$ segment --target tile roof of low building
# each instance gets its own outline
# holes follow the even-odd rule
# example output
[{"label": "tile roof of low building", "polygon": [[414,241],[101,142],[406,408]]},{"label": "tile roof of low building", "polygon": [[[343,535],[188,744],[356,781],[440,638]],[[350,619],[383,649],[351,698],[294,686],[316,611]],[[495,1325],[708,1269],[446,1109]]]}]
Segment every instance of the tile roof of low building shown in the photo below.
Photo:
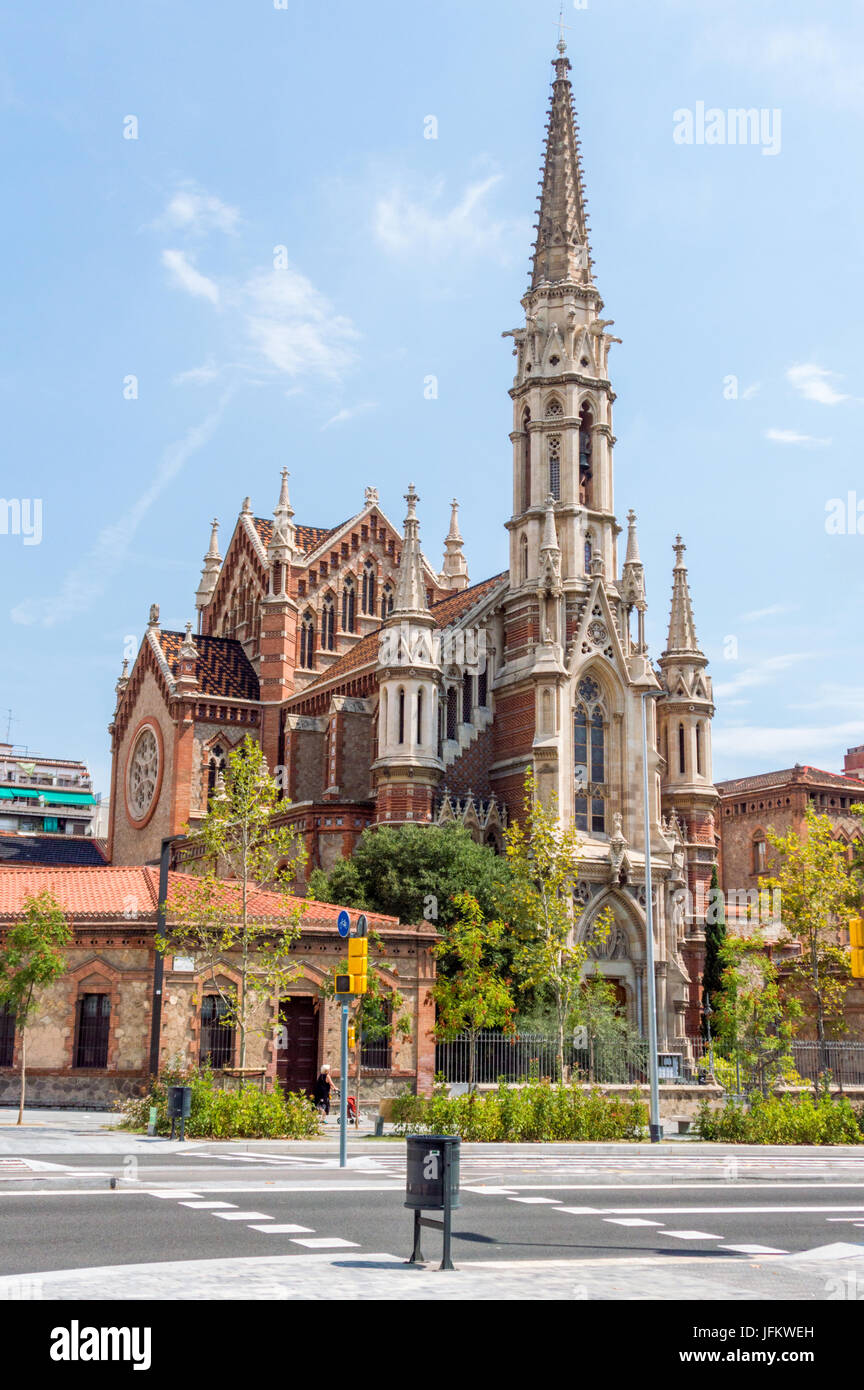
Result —
[{"label": "tile roof of low building", "polygon": [[[79,866],[29,867],[0,865],[0,921],[15,919],[23,914],[26,899],[47,889],[53,894],[62,909],[73,921],[101,919],[127,921],[132,932],[136,923],[150,925],[155,922],[158,899],[158,869],[148,866],[121,866],[83,867]],[[292,918],[298,907],[302,907],[302,924],[312,927],[321,926],[335,929],[340,905],[298,898],[272,891],[253,889],[249,897],[249,912],[260,920],[284,921]],[[203,881],[194,875],[172,872],[169,876],[169,921],[172,905],[177,909]],[[370,927],[391,930],[400,926],[397,917],[367,912]],[[240,884],[223,880],[224,902],[229,904],[240,897]]]},{"label": "tile roof of low building", "polygon": [[[198,693],[205,696],[241,699],[255,701],[259,700],[259,683],[258,678],[240,642],[235,639],[197,634],[193,639],[199,655],[198,666]],[[161,630],[158,635],[162,651],[174,677],[179,675],[180,648],[186,633]]]},{"label": "tile roof of low building", "polygon": [[92,838],[60,836],[56,834],[32,835],[11,831],[0,833],[0,864],[14,864],[88,866],[105,866],[105,857],[100,851],[99,842]]},{"label": "tile roof of low building", "polygon": [[[334,534],[344,526],[344,521],[335,527],[324,528],[300,524],[295,526],[295,540],[297,548],[302,552],[308,554],[315,550],[326,541],[328,537]],[[253,522],[262,543],[266,548],[272,539],[273,531],[273,523],[272,519],[254,517]]]},{"label": "tile roof of low building", "polygon": [[736,795],[743,792],[756,792],[790,784],[804,784],[812,787],[827,786],[853,792],[857,790],[864,802],[864,782],[855,777],[826,771],[807,765],[797,765],[792,768],[719,782],[715,784],[721,796]]}]

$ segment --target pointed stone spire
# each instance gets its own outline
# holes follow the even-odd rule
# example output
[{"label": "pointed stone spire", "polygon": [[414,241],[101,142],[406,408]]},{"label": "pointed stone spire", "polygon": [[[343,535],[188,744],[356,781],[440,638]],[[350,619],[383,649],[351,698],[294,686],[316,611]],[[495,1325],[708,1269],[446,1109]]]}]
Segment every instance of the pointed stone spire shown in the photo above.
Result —
[{"label": "pointed stone spire", "polygon": [[445,542],[445,553],[440,579],[443,587],[455,590],[461,590],[468,587],[469,579],[467,564],[463,552],[463,539],[459,530],[458,515],[458,501],[453,499],[451,505],[451,516],[450,527]]},{"label": "pointed stone spire", "polygon": [[571,282],[590,285],[592,265],[588,236],[587,208],[583,185],[578,128],[573,102],[572,88],[568,75],[571,65],[567,57],[562,28],[558,46],[559,56],[554,62],[555,71],[547,130],[531,285],[534,290],[543,283]]},{"label": "pointed stone spire", "polygon": [[117,698],[117,706],[119,707],[120,701],[129,681],[128,667],[129,667],[128,659],[124,658],[122,665],[121,673],[115,685],[115,690]]},{"label": "pointed stone spire", "polygon": [[673,573],[673,584],[669,628],[665,655],[682,654],[701,655],[696,634],[686,568],[682,557],[686,548],[679,533],[673,547],[676,557]]},{"label": "pointed stone spire", "polygon": [[628,513],[628,531],[626,555],[622,573],[622,596],[627,604],[644,607],[645,599],[644,569],[640,557],[636,524],[636,513],[631,509]]},{"label": "pointed stone spire", "polygon": [[188,620],[185,626],[185,636],[180,645],[178,670],[175,682],[178,693],[190,693],[198,687],[198,662],[199,654],[192,635],[192,623]]},{"label": "pointed stone spire", "polygon": [[211,524],[211,535],[209,547],[205,555],[201,579],[196,593],[195,604],[196,608],[199,612],[199,621],[201,611],[209,605],[217,584],[222,561],[218,546],[218,520],[214,518]]},{"label": "pointed stone spire", "polygon": [[416,513],[416,505],[419,499],[412,482],[405,496],[407,511],[404,523],[403,539],[392,617],[428,616],[429,612],[426,596],[426,587],[419,538],[419,525]]},{"label": "pointed stone spire", "polygon": [[267,556],[271,574],[271,595],[284,594],[287,590],[287,581],[296,550],[295,539],[295,529],[293,523],[294,511],[290,502],[288,486],[289,471],[283,467],[281,474],[281,485],[278,503],[274,511],[273,533],[267,549]]}]

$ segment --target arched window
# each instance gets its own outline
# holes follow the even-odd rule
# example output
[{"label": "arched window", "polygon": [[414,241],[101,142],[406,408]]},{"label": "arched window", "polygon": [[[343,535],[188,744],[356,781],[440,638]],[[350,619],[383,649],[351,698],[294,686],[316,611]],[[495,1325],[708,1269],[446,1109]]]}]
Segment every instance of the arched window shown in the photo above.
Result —
[{"label": "arched window", "polygon": [[764,874],[766,867],[767,844],[763,832],[759,831],[754,838],[753,843],[753,872],[757,874]]},{"label": "arched window", "polygon": [[222,748],[217,745],[211,752],[208,762],[207,781],[207,792],[208,802],[215,789],[217,778],[220,771],[224,769],[225,765],[225,754]]},{"label": "arched window", "polygon": [[313,666],[315,637],[314,620],[311,612],[307,612],[302,619],[300,638],[300,664],[301,668],[309,669]]},{"label": "arched window", "polygon": [[679,723],[678,737],[679,751],[679,771],[682,776],[686,773],[685,741],[685,731],[683,723]]},{"label": "arched window", "polygon": [[522,424],[521,486],[521,511],[527,510],[531,503],[531,442],[529,428],[531,417],[530,412],[527,408],[523,413]]},{"label": "arched window", "polygon": [[584,551],[585,567],[585,572],[586,576],[590,576],[592,568],[593,554],[593,539],[590,532],[586,538]]},{"label": "arched window", "polygon": [[520,582],[525,583],[528,578],[528,544],[527,537],[524,533],[520,538],[519,567]]},{"label": "arched window", "polygon": [[322,609],[322,620],[321,641],[322,649],[328,651],[335,650],[335,618],[334,603],[332,597],[328,596],[325,600]]},{"label": "arched window", "polygon": [[366,614],[375,614],[375,600],[376,580],[374,567],[370,561],[366,561],[362,578],[362,611]]},{"label": "arched window", "polygon": [[550,437],[548,443],[548,491],[555,500],[560,500],[561,492],[561,437],[556,435]]},{"label": "arched window", "polygon": [[423,744],[423,691],[421,687],[417,694],[416,717],[416,742],[419,747]]},{"label": "arched window", "polygon": [[462,680],[462,722],[469,724],[472,722],[473,705],[473,678],[470,672],[466,670],[463,675]]},{"label": "arched window", "polygon": [[487,708],[488,702],[488,666],[484,664],[482,669],[478,674],[478,684],[477,703],[480,708]]},{"label": "arched window", "polygon": [[401,744],[405,742],[405,692],[403,688],[400,688],[398,694],[398,743]]},{"label": "arched window", "polygon": [[382,691],[379,713],[379,753],[387,741],[388,735],[387,723],[389,702],[388,697],[388,691],[386,687]]},{"label": "arched window", "polygon": [[382,591],[381,604],[381,619],[384,620],[393,612],[394,594],[392,586],[389,581],[384,584]]},{"label": "arched window", "polygon": [[606,830],[606,731],[607,723],[600,685],[589,676],[579,682],[577,689],[577,702],[573,718],[574,740],[574,808],[576,829],[595,834],[604,834]]},{"label": "arched window", "polygon": [[545,408],[545,418],[550,419],[563,417],[563,408],[560,400],[556,397],[551,397],[547,402]]},{"label": "arched window", "polygon": [[696,727],[696,752],[697,774],[703,776],[703,724],[700,720]]},{"label": "arched window", "polygon": [[346,632],[353,633],[355,629],[355,610],[356,594],[353,579],[349,577],[344,582],[342,593],[342,629]]},{"label": "arched window", "polygon": [[446,717],[446,738],[454,741],[457,737],[457,717],[458,713],[457,704],[457,691],[455,685],[450,685],[447,690]]},{"label": "arched window", "polygon": [[580,410],[579,443],[579,504],[590,507],[593,505],[592,482],[593,471],[592,458],[592,442],[593,418],[589,406],[585,403]]},{"label": "arched window", "polygon": [[542,691],[541,702],[541,733],[544,735],[551,735],[554,731],[552,711],[552,693],[547,689]]}]

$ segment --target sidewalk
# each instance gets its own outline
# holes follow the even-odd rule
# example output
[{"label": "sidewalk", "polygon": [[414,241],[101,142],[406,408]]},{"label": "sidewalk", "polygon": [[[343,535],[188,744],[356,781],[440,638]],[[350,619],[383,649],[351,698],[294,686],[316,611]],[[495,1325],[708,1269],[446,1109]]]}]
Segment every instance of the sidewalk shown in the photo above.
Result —
[{"label": "sidewalk", "polygon": [[840,1253],[849,1247],[838,1246],[804,1259],[789,1256],[758,1259],[662,1257],[564,1261],[485,1262],[460,1260],[454,1272],[408,1266],[403,1255],[376,1253],[353,1258],[307,1255],[170,1262],[61,1271],[0,1278],[0,1300],[92,1300],[227,1301],[241,1300],[356,1301],[542,1301],[553,1300],[598,1301],[825,1300],[856,1296],[845,1291],[864,1288],[864,1258],[851,1258]]}]

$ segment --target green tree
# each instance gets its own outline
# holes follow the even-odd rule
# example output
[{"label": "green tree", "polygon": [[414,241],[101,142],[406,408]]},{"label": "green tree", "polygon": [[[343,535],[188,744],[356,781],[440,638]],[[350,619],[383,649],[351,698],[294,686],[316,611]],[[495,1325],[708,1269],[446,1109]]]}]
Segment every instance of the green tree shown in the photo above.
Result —
[{"label": "green tree", "polygon": [[[584,1029],[587,1038],[589,1081],[597,1080],[604,1083],[626,1082],[635,1070],[644,1066],[644,1044],[636,1028],[630,1023],[618,1002],[613,983],[598,973],[595,965],[593,974],[583,973],[576,990],[568,1027]],[[604,930],[608,931],[612,922],[604,922]]]},{"label": "green tree", "polygon": [[739,1063],[747,1085],[756,1084],[765,1094],[780,1081],[795,1076],[790,1044],[796,1024],[803,1011],[799,999],[787,997],[781,986],[778,966],[771,958],[764,936],[758,932],[748,937],[728,936],[721,948],[722,987],[714,999],[714,1028],[718,1041]]},{"label": "green tree", "polygon": [[584,969],[591,947],[605,939],[609,930],[609,916],[598,917],[590,936],[580,942],[575,939],[577,919],[582,912],[573,895],[580,874],[582,845],[575,827],[560,822],[554,797],[548,808],[537,798],[534,774],[529,770],[524,781],[524,822],[511,825],[505,836],[510,877],[502,897],[503,916],[508,917],[514,944],[514,970],[521,987],[551,1001],[556,1035],[559,1077],[565,1079],[564,1034],[572,1022]]},{"label": "green tree", "polygon": [[844,1000],[851,981],[849,954],[839,935],[857,898],[855,881],[850,878],[846,861],[846,846],[835,838],[831,820],[808,805],[805,811],[805,826],[801,834],[791,829],[785,836],[769,830],[766,835],[779,856],[773,874],[759,880],[759,886],[779,893],[783,930],[782,946],[796,944],[801,949],[784,964],[785,973],[800,994],[807,1015],[814,1020],[818,1040],[823,1044],[827,1037],[845,1031]]},{"label": "green tree", "polygon": [[507,862],[487,846],[477,844],[463,825],[451,824],[440,826],[405,825],[372,827],[363,833],[350,860],[338,862],[328,874],[315,870],[309,878],[309,897],[395,916],[403,923],[434,922],[444,930],[459,914],[453,902],[459,893],[471,892],[488,918],[495,917],[495,893],[508,877]]},{"label": "green tree", "polygon": [[[719,886],[718,872],[716,862],[712,868],[708,908],[706,912],[705,931],[705,957],[702,980],[702,994],[703,1004],[709,1004],[713,1010],[714,1000],[722,986],[722,975],[723,971],[722,950],[726,937],[725,904]],[[703,1035],[707,1035],[707,1020],[703,1013],[702,1022]]]},{"label": "green tree", "polygon": [[[156,941],[160,952],[188,951],[203,960],[213,986],[223,1001],[222,1026],[237,1028],[240,1042],[240,1068],[246,1067],[250,1013],[259,994],[278,1002],[302,969],[290,952],[299,936],[303,902],[286,900],[305,862],[305,852],[296,830],[275,824],[286,808],[259,745],[247,735],[241,746],[230,754],[228,768],[210,799],[207,815],[189,838],[203,847],[204,872],[181,880],[173,888],[169,904],[174,921]],[[274,922],[271,904],[261,901],[260,889],[286,895],[285,912]],[[219,967],[224,961],[239,974],[239,989],[231,989],[221,982]],[[260,1031],[264,1037],[272,1034],[272,1023]]]},{"label": "green tree", "polygon": [[41,1003],[41,991],[67,970],[65,950],[72,940],[72,932],[60,906],[48,889],[25,898],[22,921],[7,929],[4,947],[0,953],[0,1004],[15,1015],[16,1026],[20,1034],[20,1094],[17,1124],[22,1125],[26,1091],[26,1032]]},{"label": "green tree", "polygon": [[470,893],[458,893],[452,903],[458,917],[448,927],[446,935],[432,950],[438,959],[447,958],[450,964],[449,975],[439,975],[432,992],[436,1005],[435,1035],[448,1040],[465,1031],[469,1037],[469,1087],[474,1090],[476,1073],[476,1038],[481,1029],[501,1028],[506,1032],[512,1032],[515,1007],[510,981],[502,976],[494,957],[506,929],[501,921],[487,921],[478,900]]}]

